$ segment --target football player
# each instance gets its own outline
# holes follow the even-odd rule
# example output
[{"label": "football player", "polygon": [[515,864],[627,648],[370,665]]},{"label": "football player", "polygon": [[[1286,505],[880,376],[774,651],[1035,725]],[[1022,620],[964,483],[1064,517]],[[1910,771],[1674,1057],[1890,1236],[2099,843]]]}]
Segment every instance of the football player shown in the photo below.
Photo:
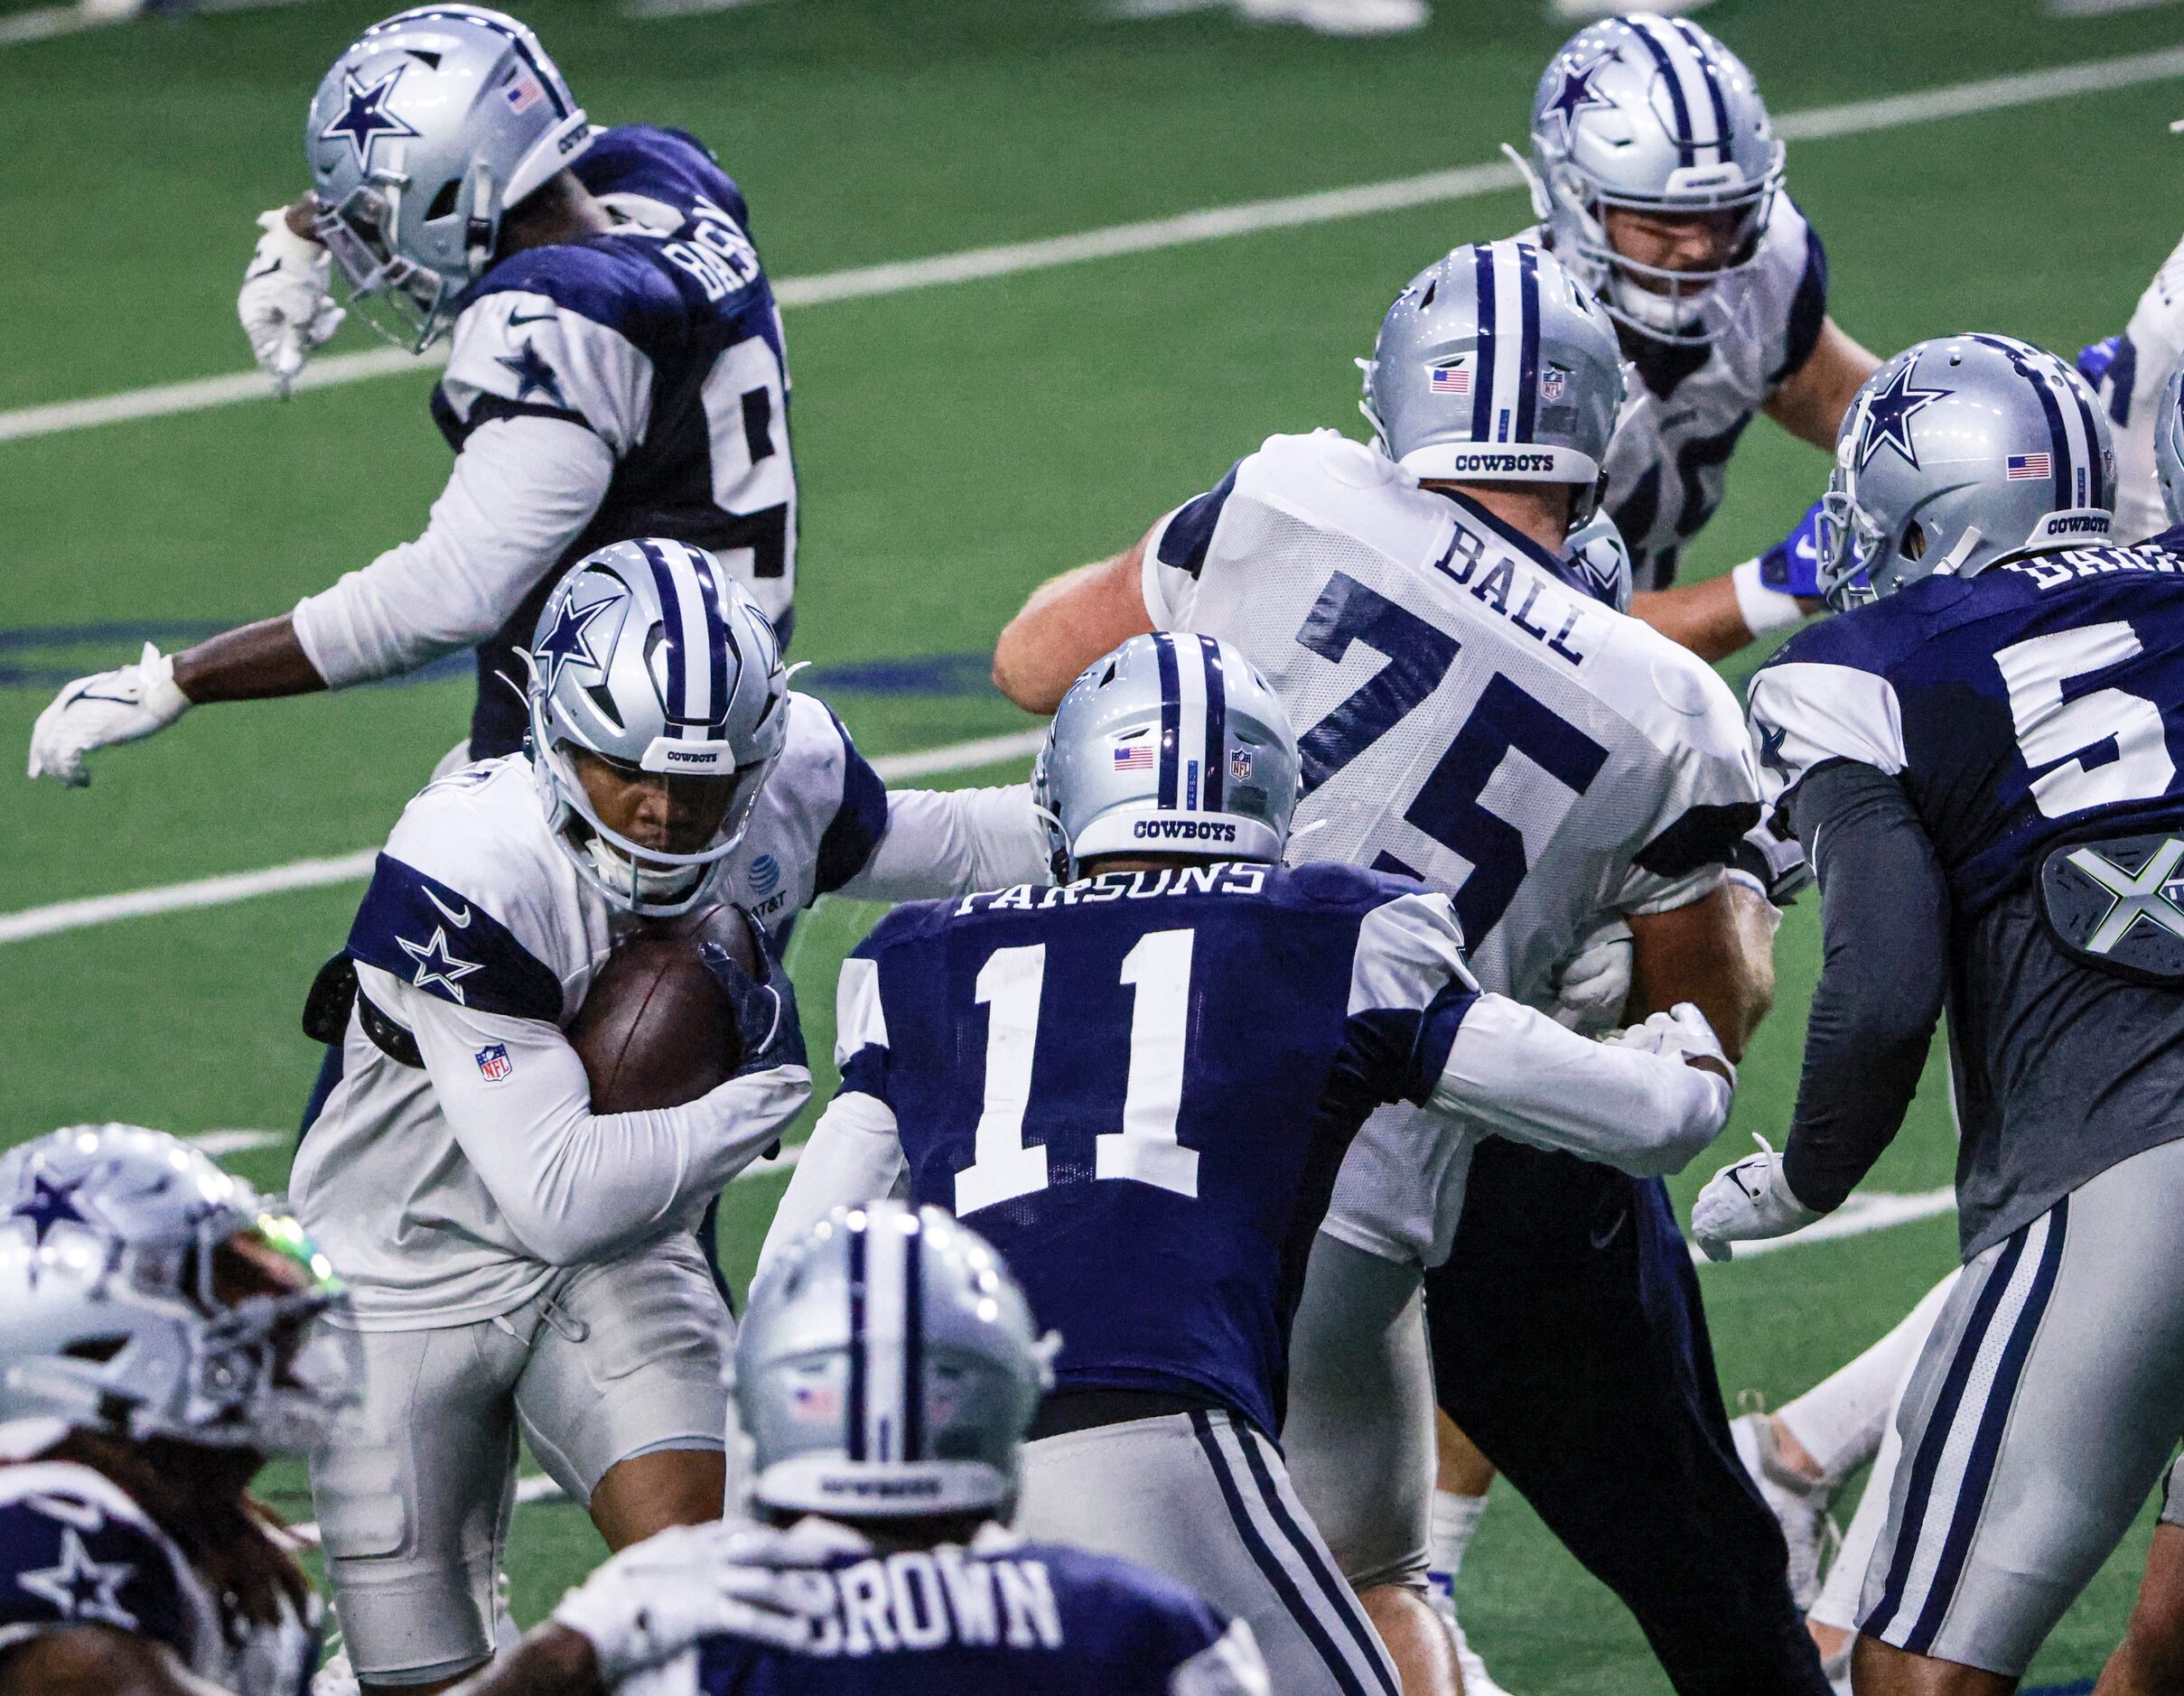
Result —
[{"label": "football player", "polygon": [[261,365],[285,385],[334,317],[326,285],[338,266],[353,312],[419,353],[452,331],[450,363],[433,396],[433,415],[457,457],[425,531],[281,615],[68,685],[36,722],[28,770],[74,786],[88,782],[87,753],[161,731],[194,704],[303,694],[387,677],[475,645],[479,684],[467,753],[479,759],[514,752],[526,732],[518,650],[562,571],[606,543],[667,535],[715,554],[789,640],[798,527],[781,325],[740,191],[703,145],[684,133],[641,126],[593,127],[530,29],[480,5],[419,6],[371,28],[340,57],[319,87],[305,129],[311,194],[270,214],[239,304]]},{"label": "football player", "polygon": [[18,1696],[295,1696],[317,1663],[321,1608],[276,1520],[247,1493],[266,1458],[310,1449],[352,1393],[356,1360],[331,1323],[344,1313],[342,1290],[295,1221],[175,1138],[153,1131],[109,1123],[67,1128],[0,1154],[0,1694]]},{"label": "football player", "polygon": [[[668,1533],[619,1557],[633,1567],[619,1584],[596,1579],[557,1609],[555,1620],[461,1696],[588,1696],[600,1688],[630,1696],[768,1696],[821,1691],[858,1696],[1267,1696],[1268,1678],[1247,1625],[1226,1618],[1173,1580],[1105,1555],[1011,1534],[1025,1436],[1051,1376],[1052,1337],[1040,1337],[1022,1291],[990,1247],[940,1210],[878,1200],[835,1213],[784,1250],[756,1287],[735,1350],[733,1396],[747,1467],[748,1507],[774,1530],[727,1524]],[[609,1666],[585,1677],[593,1644],[630,1638],[629,1619],[738,1568],[773,1572],[769,1607],[649,1671],[626,1678]],[[796,1630],[782,1630],[783,1609],[795,1609]]]},{"label": "football player", "polygon": [[1866,1575],[1852,1676],[1859,1692],[2005,1692],[2127,1527],[2184,1427],[2184,1272],[2171,1228],[2184,1179],[2184,1072],[2175,1043],[2184,918],[2173,897],[2184,807],[2168,723],[2184,660],[2184,557],[2160,545],[2109,546],[2115,474],[2107,424],[2078,375],[2054,356],[2000,336],[1965,335],[1918,343],[1881,368],[1848,417],[1826,502],[1821,573],[1832,600],[1858,610],[1799,635],[1753,679],[1750,713],[1769,799],[1782,804],[1816,864],[1826,947],[1787,1145],[1722,1169],[1694,1205],[1694,1233],[1711,1253],[1797,1227],[1839,1206],[1898,1130],[1946,1003],[1962,1141],[1956,1186],[1965,1271],[1943,1304],[1896,1416],[1905,1458],[1892,1483],[1888,1526]]},{"label": "football player", "polygon": [[1633,612],[1712,660],[1819,607],[1813,573],[1812,514],[1769,553],[1707,582],[1673,588],[1682,553],[1722,502],[1728,461],[1745,428],[1761,410],[1793,435],[1831,452],[1846,405],[1879,362],[1827,313],[1827,262],[1820,239],[1784,190],[1783,152],[1751,72],[1735,54],[1700,25],[1641,11],[1588,25],[1549,62],[1534,99],[1526,170],[1539,224],[1517,238],[1544,245],[1603,303],[1641,385],[1628,400],[1604,461],[1605,507],[1632,549],[1638,592]]},{"label": "football player", "polygon": [[2115,536],[2125,543],[2149,537],[2177,523],[2166,511],[2156,436],[2166,386],[2184,357],[2184,242],[2158,268],[2123,332],[2081,349],[2076,361],[2082,376],[2095,387],[2111,421],[2117,463]]},{"label": "football player", "polygon": [[721,1354],[732,1320],[686,1227],[729,1179],[771,1142],[809,1092],[794,1002],[777,963],[754,984],[716,950],[705,956],[739,1010],[740,1071],[686,1106],[595,1114],[583,1066],[564,1033],[610,950],[647,920],[670,920],[735,894],[751,899],[756,918],[795,910],[828,889],[884,899],[948,893],[1045,875],[1044,847],[1024,789],[890,794],[823,703],[789,691],[770,620],[717,559],[674,541],[619,543],[583,561],[550,595],[528,651],[528,751],[474,764],[422,791],[393,831],[341,955],[313,993],[317,1027],[337,1044],[337,1073],[293,1168],[298,1209],[348,1274],[369,1369],[364,1402],[313,1468],[314,1498],[350,1656],[365,1688],[441,1689],[486,1658],[493,1640],[492,1575],[521,1430],[546,1468],[619,1548],[669,1524],[718,1515],[723,1491]]},{"label": "football player", "polygon": [[[843,1086],[815,1132],[770,1234],[762,1268],[827,1209],[894,1189],[977,1221],[1027,1288],[1034,1315],[1063,1334],[1056,1384],[1031,1430],[1020,1527],[1167,1570],[1251,1626],[1283,1692],[1395,1692],[1396,1671],[1286,1475],[1281,1432],[1291,1320],[1346,1144],[1377,1104],[1404,1101],[1654,1174],[1678,1169],[1727,1114],[1731,1074],[1704,1016],[1687,1003],[1603,1046],[1476,984],[1462,963],[1460,906],[1408,879],[1338,863],[1282,864],[1307,762],[1274,691],[1237,646],[1200,635],[1136,636],[1087,671],[1059,705],[1034,778],[1062,882],[897,909],[845,964],[838,992]],[[1405,1691],[1456,1690],[1446,1638],[1422,1603],[1384,1584],[1371,1614],[1405,1645]],[[1406,1149],[1414,1172],[1433,1134],[1416,1124]]]},{"label": "football player", "polygon": [[[1414,872],[1452,894],[1480,983],[1538,1008],[1598,977],[1584,960],[1634,955],[1641,1014],[1687,999],[1703,1007],[1733,1059],[1771,994],[1769,905],[1721,873],[1740,834],[1759,817],[1757,780],[1734,697],[1694,655],[1564,585],[1573,522],[1587,517],[1621,397],[1621,353],[1610,320],[1551,254],[1507,241],[1459,250],[1413,279],[1387,313],[1365,380],[1374,446],[1335,436],[1275,437],[1123,554],[1042,587],[1001,637],[994,675],[1021,703],[1051,704],[1055,668],[1146,627],[1196,630],[1237,642],[1301,722],[1305,787],[1294,853]],[[1714,1383],[1696,1281],[1664,1189],[1601,1165],[1506,1142],[1442,1138],[1422,1182],[1415,1134],[1395,1114],[1371,1122],[1352,1154],[1317,1255],[1330,1273],[1300,1319],[1293,1455],[1301,1486],[1353,1580],[1423,1580],[1428,1501],[1387,1506],[1375,1480],[1411,1472],[1352,1443],[1364,1372],[1341,1359],[1345,1304],[1380,1309],[1405,1288],[1387,1263],[1431,1268],[1435,1371],[1416,1361],[1405,1382],[1431,1385],[1577,1554],[1635,1610],[1682,1692],[1823,1691],[1820,1668],[1789,1600],[1778,1532],[1737,1464]],[[1603,1027],[1621,1022],[1622,987],[1612,972],[1594,1011]],[[1632,1430],[1642,1430],[1652,1465],[1629,1465]],[[1315,1416],[1321,1384],[1339,1403]]]}]

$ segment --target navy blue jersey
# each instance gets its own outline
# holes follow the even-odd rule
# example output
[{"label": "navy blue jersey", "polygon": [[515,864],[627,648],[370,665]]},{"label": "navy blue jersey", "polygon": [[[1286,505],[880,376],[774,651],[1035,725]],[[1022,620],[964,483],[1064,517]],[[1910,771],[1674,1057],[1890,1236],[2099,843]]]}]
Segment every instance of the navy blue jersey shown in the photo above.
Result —
[{"label": "navy blue jersey", "polygon": [[2067,837],[2171,827],[2184,821],[2184,789],[2177,763],[2184,750],[2184,555],[2177,535],[2133,549],[2103,546],[2050,554],[1993,567],[1973,579],[1929,576],[1877,603],[1801,629],[1754,678],[1750,699],[1765,796],[1771,808],[1814,767],[1834,759],[1863,762],[1900,778],[1937,849],[1960,920],[1974,918],[2030,873],[2048,847]]},{"label": "navy blue jersey", "polygon": [[1058,1387],[1160,1392],[1234,1410],[1270,1434],[1279,1429],[1290,1327],[1311,1243],[1353,1132],[1377,1104],[1426,1098],[1475,993],[1448,899],[1383,873],[1323,862],[1291,869],[1245,864],[1110,874],[1058,890],[1023,888],[897,909],[845,962],[840,1001],[844,1090],[874,1096],[893,1113],[915,1199],[962,1216],[1004,1254],[1042,1324],[1061,1332]]},{"label": "navy blue jersey", "polygon": [[707,1639],[690,1662],[639,1686],[649,1696],[1170,1696],[1171,1691],[1202,1691],[1212,1696],[1259,1688],[1227,1676],[1235,1650],[1227,1620],[1171,1579],[1115,1559],[1064,1546],[1003,1540],[1000,1544],[837,1557],[821,1566],[829,1602],[808,1646],[794,1653],[737,1638]]},{"label": "navy blue jersey", "polygon": [[667,536],[715,552],[788,638],[795,572],[796,490],[787,415],[789,384],[777,303],[751,237],[742,194],[700,143],[678,131],[631,125],[602,132],[571,170],[622,222],[612,231],[573,243],[525,249],[498,263],[462,297],[448,371],[433,396],[434,416],[453,447],[492,419],[537,415],[572,422],[598,434],[616,461],[611,482],[593,517],[495,638],[479,648],[481,694],[471,741],[474,757],[494,757],[519,747],[525,727],[517,694],[493,679],[496,670],[521,681],[513,649],[528,642],[545,599],[566,565],[609,543],[642,536]]},{"label": "navy blue jersey", "polygon": [[272,1624],[247,1623],[222,1608],[219,1597],[178,1547],[117,1485],[98,1472],[73,1462],[34,1461],[0,1466],[0,1667],[12,1649],[41,1635],[86,1627],[114,1631],[163,1645],[194,1675],[238,1696],[305,1696],[319,1655],[316,1622],[301,1619],[285,1603]]},{"label": "navy blue jersey", "polygon": [[1997,565],[1969,580],[1939,575],[1801,632],[1753,679],[1750,711],[1769,802],[1785,801],[1822,875],[1853,877],[1874,891],[1866,901],[1825,909],[1830,940],[1787,1160],[1800,1195],[1827,1199],[1856,1182],[1899,1123],[1924,1059],[1933,1012],[1898,1043],[1865,1032],[1880,1013],[1946,1007],[1958,1142],[1959,1240],[1967,1257],[2010,1235],[2102,1169],[2184,1133],[2184,1055],[2176,1041],[2184,978],[2184,785],[2178,777],[2184,690],[2184,536],[2132,549],[2100,545]]}]

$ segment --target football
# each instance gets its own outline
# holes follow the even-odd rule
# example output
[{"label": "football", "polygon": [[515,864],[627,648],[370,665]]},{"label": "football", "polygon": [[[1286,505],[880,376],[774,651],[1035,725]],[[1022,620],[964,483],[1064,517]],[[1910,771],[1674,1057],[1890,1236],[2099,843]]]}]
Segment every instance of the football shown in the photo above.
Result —
[{"label": "football", "polygon": [[668,1107],[690,1103],[728,1079],[742,1058],[733,1008],[724,992],[698,960],[699,945],[716,941],[744,971],[756,974],[759,955],[748,925],[733,907],[718,906],[698,914],[646,926],[617,946],[595,978],[568,1036],[586,1068],[594,1112],[605,1114]]}]

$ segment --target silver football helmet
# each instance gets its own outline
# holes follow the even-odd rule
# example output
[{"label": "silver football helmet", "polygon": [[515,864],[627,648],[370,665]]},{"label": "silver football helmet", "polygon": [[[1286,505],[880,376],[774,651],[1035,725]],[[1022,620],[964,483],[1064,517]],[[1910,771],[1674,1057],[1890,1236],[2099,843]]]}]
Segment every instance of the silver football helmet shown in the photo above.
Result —
[{"label": "silver football helmet", "polygon": [[[579,562],[548,596],[527,655],[531,754],[555,836],[584,877],[617,905],[643,916],[664,917],[687,911],[704,896],[712,869],[734,851],[787,736],[788,683],[773,627],[748,593],[711,554],[673,540],[644,539],[612,544]],[[644,784],[636,821],[650,824],[653,842],[630,835],[631,818],[611,825],[583,778],[588,761],[605,789]]]},{"label": "silver football helmet", "polygon": [[322,1439],[359,1382],[354,1333],[339,1326],[348,1302],[331,1267],[291,1216],[173,1136],[129,1125],[70,1126],[0,1154],[0,1456],[25,1458],[79,1427],[140,1441],[154,1437],[269,1453],[305,1453]]},{"label": "silver football helmet", "polygon": [[1365,393],[1361,407],[1387,454],[1421,479],[1464,481],[1548,481],[1587,486],[1573,521],[1589,518],[1624,391],[1623,363],[1613,329],[1600,306],[1553,255],[1529,244],[1507,240],[1459,247],[1412,279],[1384,316],[1371,360],[1360,360]]},{"label": "silver football helmet", "polygon": [[1882,365],[1856,394],[1838,434],[1835,465],[1819,519],[1817,581],[1824,597],[1837,609],[1871,601],[1932,573],[1971,576],[2004,559],[2105,541],[2112,528],[2115,477],[2110,427],[2086,384],[2067,360],[2013,339],[1973,333],[1917,343]]},{"label": "silver football helmet", "polygon": [[752,1290],[733,1352],[730,1387],[750,1456],[751,1495],[763,1509],[849,1519],[984,1513],[1005,1520],[1014,1511],[1022,1444],[1051,1379],[1058,1338],[1040,1336],[1025,1297],[997,1253],[975,1234],[938,1209],[884,1200],[835,1211],[770,1266]]},{"label": "silver football helmet", "polygon": [[2154,432],[2154,466],[2165,513],[2170,527],[2184,526],[2184,362],[2180,364],[2165,382]]},{"label": "silver football helmet", "polygon": [[1603,512],[1568,536],[1562,551],[1559,575],[1574,588],[1619,612],[1629,613],[1634,596],[1634,569],[1628,545],[1612,519]]},{"label": "silver football helmet", "polygon": [[[1548,244],[1616,319],[1647,337],[1667,341],[1710,343],[1725,329],[1736,306],[1721,286],[1753,260],[1783,177],[1784,153],[1750,71],[1718,39],[1689,21],[1636,12],[1585,27],[1558,51],[1541,78],[1533,105],[1527,174]],[[1611,206],[1659,218],[1729,213],[1720,266],[1678,272],[1635,261],[1616,252],[1602,213]]]},{"label": "silver football helmet", "polygon": [[1237,647],[1202,635],[1164,632],[1134,637],[1078,676],[1057,709],[1032,778],[1033,802],[1047,829],[1057,881],[1073,881],[1085,860],[1102,855],[1174,855],[1272,862],[1280,861],[1301,787],[1299,750],[1286,712],[1269,685]]},{"label": "silver football helmet", "polygon": [[562,75],[529,28],[513,17],[481,6],[449,3],[412,8],[371,27],[335,61],[313,98],[305,129],[306,156],[320,209],[316,230],[350,283],[351,307],[387,340],[421,352],[449,327],[458,297],[494,260],[503,216],[586,151],[593,133]]}]

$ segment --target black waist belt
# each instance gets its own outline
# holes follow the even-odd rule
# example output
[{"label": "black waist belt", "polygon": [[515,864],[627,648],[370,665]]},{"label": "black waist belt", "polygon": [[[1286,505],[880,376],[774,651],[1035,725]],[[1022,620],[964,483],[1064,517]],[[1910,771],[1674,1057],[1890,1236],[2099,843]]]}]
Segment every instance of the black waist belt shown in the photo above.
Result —
[{"label": "black waist belt", "polygon": [[307,997],[302,1024],[306,1034],[317,1041],[338,1046],[344,1039],[349,1015],[353,1007],[364,1033],[385,1056],[403,1066],[422,1070],[424,1063],[414,1035],[373,1003],[360,990],[353,960],[345,953],[328,961],[316,976]]},{"label": "black waist belt", "polygon": [[1027,1441],[1135,1421],[1201,1411],[1224,1412],[1224,1404],[1209,1395],[1125,1389],[1091,1389],[1055,1393],[1046,1397],[1028,1435]]}]

